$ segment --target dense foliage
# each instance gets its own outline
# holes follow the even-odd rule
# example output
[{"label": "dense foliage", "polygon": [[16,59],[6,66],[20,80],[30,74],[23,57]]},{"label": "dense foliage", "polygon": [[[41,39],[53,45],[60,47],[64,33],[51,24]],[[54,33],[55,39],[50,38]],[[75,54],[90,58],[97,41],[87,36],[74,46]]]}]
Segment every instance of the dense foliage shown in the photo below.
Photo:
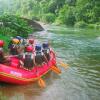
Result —
[{"label": "dense foliage", "polygon": [[91,25],[98,26],[100,27],[100,12],[99,14],[100,8],[100,1],[98,0],[0,0],[0,14],[8,13],[10,14],[14,14],[30,18],[41,20],[45,22],[55,22],[59,24],[65,24],[69,26],[74,26],[75,24],[76,28],[78,24],[78,27],[82,26],[81,23],[87,26]]},{"label": "dense foliage", "polygon": [[4,15],[0,16],[0,24],[1,22],[0,27],[0,34],[8,36],[14,36],[19,35],[25,37],[30,33],[31,33],[32,30],[31,27],[29,27],[28,23],[24,20],[21,18],[17,16],[11,15]]}]

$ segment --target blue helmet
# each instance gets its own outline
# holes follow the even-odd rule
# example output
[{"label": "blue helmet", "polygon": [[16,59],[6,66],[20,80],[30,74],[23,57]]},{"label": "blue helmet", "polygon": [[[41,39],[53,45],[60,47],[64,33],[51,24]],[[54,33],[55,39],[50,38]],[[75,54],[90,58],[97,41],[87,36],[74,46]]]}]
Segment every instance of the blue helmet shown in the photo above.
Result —
[{"label": "blue helmet", "polygon": [[42,48],[41,45],[40,46],[39,44],[35,46],[35,50],[37,51],[41,51]]},{"label": "blue helmet", "polygon": [[24,39],[20,36],[16,36],[17,39],[19,40]]},{"label": "blue helmet", "polygon": [[49,44],[47,43],[43,43],[42,46],[44,48],[48,48],[49,46]]}]

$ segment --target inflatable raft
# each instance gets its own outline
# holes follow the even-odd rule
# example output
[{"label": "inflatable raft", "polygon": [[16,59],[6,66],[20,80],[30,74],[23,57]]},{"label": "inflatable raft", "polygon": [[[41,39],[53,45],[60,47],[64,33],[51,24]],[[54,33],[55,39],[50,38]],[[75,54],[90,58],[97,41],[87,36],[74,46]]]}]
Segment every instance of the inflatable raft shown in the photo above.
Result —
[{"label": "inflatable raft", "polygon": [[13,56],[14,57],[10,57],[11,61],[10,65],[4,64],[0,64],[0,81],[13,84],[20,84],[18,85],[27,84],[35,81],[39,81],[38,82],[41,86],[41,81],[43,84],[42,76],[43,76],[51,70],[57,73],[58,74],[62,72],[55,66],[56,64],[56,59],[54,53],[51,52],[50,55],[50,60],[47,62],[49,63],[45,63],[41,66],[34,66],[32,70],[27,70],[19,66],[19,60],[18,58]]}]

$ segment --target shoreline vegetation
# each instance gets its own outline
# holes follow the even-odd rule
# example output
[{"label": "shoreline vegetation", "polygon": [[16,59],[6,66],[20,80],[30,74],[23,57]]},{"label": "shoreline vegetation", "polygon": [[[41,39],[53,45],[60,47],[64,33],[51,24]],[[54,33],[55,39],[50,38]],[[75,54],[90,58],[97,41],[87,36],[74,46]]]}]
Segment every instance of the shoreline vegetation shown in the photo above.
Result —
[{"label": "shoreline vegetation", "polygon": [[100,4],[99,0],[1,0],[0,3],[1,8],[0,11],[0,15],[4,15],[4,14],[20,16],[26,18],[33,20],[40,21],[46,23],[54,23],[56,25],[66,25],[66,27],[84,28],[99,29],[100,29]]}]

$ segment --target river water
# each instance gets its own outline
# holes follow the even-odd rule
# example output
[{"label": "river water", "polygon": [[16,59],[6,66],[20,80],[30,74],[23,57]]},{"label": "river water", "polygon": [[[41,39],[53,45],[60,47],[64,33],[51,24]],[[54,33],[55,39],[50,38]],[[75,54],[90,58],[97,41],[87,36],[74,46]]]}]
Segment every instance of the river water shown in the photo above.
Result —
[{"label": "river water", "polygon": [[[0,100],[100,100],[100,31],[95,30],[79,29],[68,28],[55,26],[49,26],[47,29],[48,31],[39,32],[34,34],[34,37],[42,41],[44,41],[48,40],[55,51],[57,56],[57,60],[59,68],[62,70],[62,74],[58,75],[57,75],[54,73],[53,72],[49,73],[43,78],[46,83],[46,88],[42,89],[36,84],[38,83],[34,83],[22,86],[5,84],[4,83],[0,83]],[[59,62],[69,63],[69,68],[67,69],[65,69],[59,65]]]}]

